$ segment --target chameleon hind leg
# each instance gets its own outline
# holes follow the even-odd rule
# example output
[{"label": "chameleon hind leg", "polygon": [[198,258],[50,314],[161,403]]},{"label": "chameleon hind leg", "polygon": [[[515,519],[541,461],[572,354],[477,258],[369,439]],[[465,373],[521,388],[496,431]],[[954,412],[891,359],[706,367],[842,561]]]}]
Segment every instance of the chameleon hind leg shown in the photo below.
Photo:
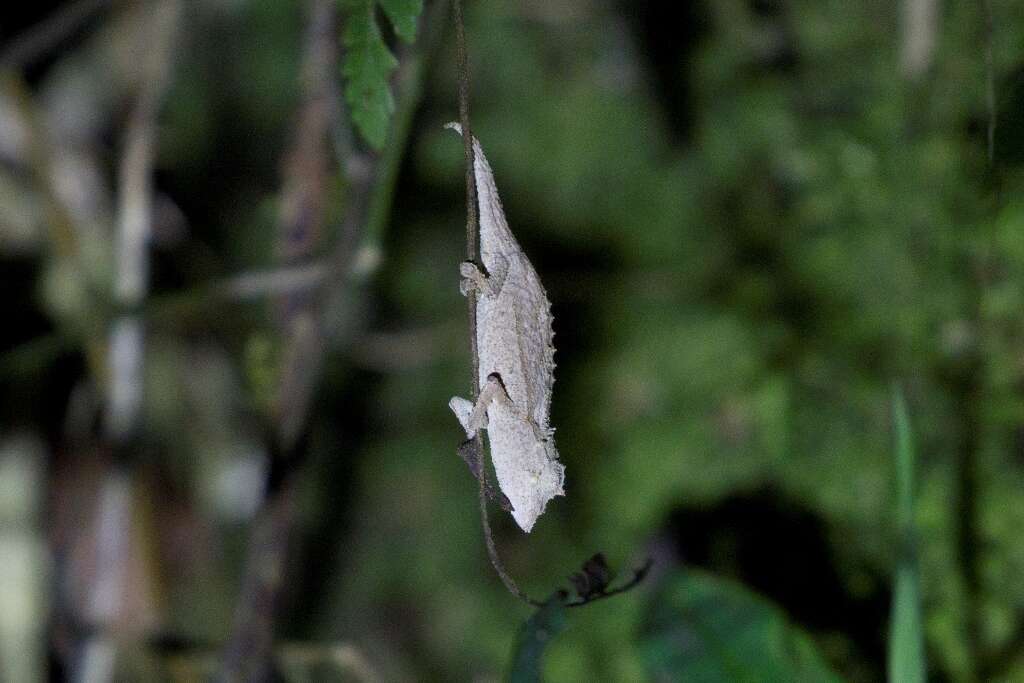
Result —
[{"label": "chameleon hind leg", "polygon": [[487,427],[487,408],[496,400],[510,405],[511,401],[500,379],[496,374],[492,374],[481,389],[475,404],[463,397],[453,397],[448,404],[466,432],[468,438],[474,438],[478,431]]},{"label": "chameleon hind leg", "polygon": [[474,477],[484,486],[486,496],[490,499],[496,499],[504,510],[511,512],[513,507],[505,494],[491,485],[486,476],[481,442],[477,437],[478,431],[487,427],[487,407],[494,401],[511,402],[500,380],[496,375],[491,375],[482,389],[475,405],[470,401],[461,397],[453,397],[450,401],[449,405],[467,434],[467,440],[461,444],[458,450],[459,455],[466,463]]}]

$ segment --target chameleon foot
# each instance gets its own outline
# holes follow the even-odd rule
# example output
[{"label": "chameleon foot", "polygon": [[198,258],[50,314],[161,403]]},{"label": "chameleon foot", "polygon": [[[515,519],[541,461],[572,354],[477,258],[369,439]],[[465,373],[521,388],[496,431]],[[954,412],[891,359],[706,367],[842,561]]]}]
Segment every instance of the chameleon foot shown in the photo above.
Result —
[{"label": "chameleon foot", "polygon": [[467,296],[470,292],[485,293],[489,293],[490,289],[487,276],[482,272],[478,266],[471,261],[465,261],[460,264],[460,274],[462,278],[460,281],[460,292],[463,296]]}]

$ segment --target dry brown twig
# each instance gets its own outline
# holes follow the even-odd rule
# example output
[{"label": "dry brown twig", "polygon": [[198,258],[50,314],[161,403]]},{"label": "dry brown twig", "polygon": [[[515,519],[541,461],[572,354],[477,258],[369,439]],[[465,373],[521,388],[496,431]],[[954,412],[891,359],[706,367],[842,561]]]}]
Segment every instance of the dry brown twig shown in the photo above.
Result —
[{"label": "dry brown twig", "polygon": [[[272,647],[275,615],[281,600],[286,558],[294,539],[294,483],[308,447],[308,414],[329,342],[339,334],[338,323],[329,319],[334,296],[353,296],[354,287],[370,272],[361,261],[369,231],[386,217],[379,208],[382,196],[389,196],[406,135],[413,103],[421,94],[423,54],[431,45],[401,52],[396,80],[398,110],[393,117],[388,152],[383,156],[357,152],[350,136],[338,155],[347,184],[345,211],[340,222],[335,244],[327,257],[312,259],[325,216],[329,139],[341,127],[337,84],[337,42],[339,31],[336,0],[311,0],[303,75],[304,93],[291,148],[283,168],[282,209],[279,218],[279,249],[284,263],[279,269],[234,280],[219,293],[259,296],[266,293],[277,293],[285,348],[268,440],[278,475],[268,488],[267,498],[255,524],[233,631],[222,657],[220,680],[258,680],[266,675]],[[422,18],[420,33],[431,44],[438,23],[434,19],[438,2]]]},{"label": "dry brown twig", "polygon": [[65,4],[45,19],[9,43],[0,54],[0,66],[16,69],[22,69],[29,66],[59,45],[70,35],[76,32],[96,14],[110,4],[113,0],[78,0]]},{"label": "dry brown twig", "polygon": [[[306,265],[322,236],[325,213],[325,195],[330,163],[327,141],[336,121],[336,89],[334,81],[338,57],[336,3],[331,0],[311,0],[303,60],[302,95],[291,143],[282,170],[282,195],[278,224],[278,253],[286,267]],[[232,631],[223,652],[219,679],[225,681],[264,680],[268,675],[274,639],[274,625],[280,601],[287,557],[292,541],[295,520],[293,482],[291,476],[268,489],[266,498],[254,524]],[[302,438],[308,408],[322,360],[322,331],[319,324],[315,290],[288,291],[277,296],[278,323],[285,351],[267,435],[272,470],[300,458],[306,440]]]}]

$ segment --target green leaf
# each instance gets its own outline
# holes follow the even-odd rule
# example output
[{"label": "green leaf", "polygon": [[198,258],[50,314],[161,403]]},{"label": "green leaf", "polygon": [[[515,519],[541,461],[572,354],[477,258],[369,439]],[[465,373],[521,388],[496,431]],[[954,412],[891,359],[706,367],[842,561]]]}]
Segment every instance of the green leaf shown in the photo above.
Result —
[{"label": "green leaf", "polygon": [[510,678],[511,683],[528,683],[542,681],[542,662],[545,649],[552,639],[564,630],[566,623],[566,609],[560,595],[553,596],[528,619],[521,628],[517,636],[514,648],[512,668]]},{"label": "green leaf", "polygon": [[422,10],[422,0],[379,0],[379,4],[384,11],[394,28],[396,35],[407,43],[412,43],[416,36],[416,28],[417,20]]},{"label": "green leaf", "polygon": [[[385,145],[391,115],[395,107],[389,79],[398,62],[386,45],[376,18],[376,3],[372,0],[351,0],[343,4],[349,9],[344,18],[343,44],[345,49],[342,72],[346,80],[344,92],[354,123],[367,143],[377,151]],[[396,34],[404,41],[411,42],[415,37],[416,23],[422,8],[422,0],[382,0],[379,4],[393,26]]]},{"label": "green leaf", "polygon": [[347,17],[343,41],[346,51],[342,72],[346,78],[345,95],[353,121],[368,144],[378,150],[382,148],[386,139],[388,122],[395,105],[388,81],[391,72],[397,65],[397,61],[386,46],[375,19],[372,3],[366,3],[351,12]]},{"label": "green leaf", "polygon": [[824,682],[840,680],[822,659],[809,637],[789,622],[781,610],[763,598],[732,582],[701,572],[687,570],[670,577],[655,596],[640,643],[642,659],[652,679],[668,681],[676,680],[697,683],[760,683],[766,681],[805,681]]},{"label": "green leaf", "polygon": [[916,552],[916,534],[913,516],[914,506],[914,487],[915,451],[908,410],[902,391],[897,385],[893,391],[892,408],[895,438],[896,481],[897,491],[897,517],[900,547],[898,553],[890,627],[888,672],[890,681],[904,683],[916,683],[925,681],[926,666],[924,650],[919,580]]}]

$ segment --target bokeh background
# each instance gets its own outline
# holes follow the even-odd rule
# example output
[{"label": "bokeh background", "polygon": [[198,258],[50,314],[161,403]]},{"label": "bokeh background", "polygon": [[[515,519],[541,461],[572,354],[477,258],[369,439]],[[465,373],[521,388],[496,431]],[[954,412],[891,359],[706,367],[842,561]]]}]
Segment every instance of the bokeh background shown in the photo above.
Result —
[{"label": "bokeh background", "polygon": [[[713,621],[737,599],[767,610],[845,681],[884,679],[893,572],[899,549],[891,404],[894,382],[904,390],[917,443],[916,543],[929,677],[939,681],[1024,679],[1024,79],[1024,6],[1014,2],[742,0],[664,1],[483,0],[467,3],[472,122],[494,169],[509,220],[553,302],[558,363],[552,413],[567,486],[527,537],[499,509],[492,512],[498,546],[510,572],[531,595],[547,596],[598,549],[624,578],[648,556],[657,563],[641,588],[568,613],[565,631],[547,648],[544,670],[551,681],[681,679],[687,632],[659,640],[680,576],[699,576],[718,591],[686,617]],[[454,450],[463,437],[446,401],[467,391],[470,376],[465,302],[457,288],[465,248],[462,146],[441,125],[457,117],[454,39],[447,2],[429,2],[413,26],[371,3],[279,0],[71,1],[8,6],[0,14],[3,89],[0,93],[0,371],[0,676],[5,680],[194,680],[222,666],[246,680],[269,672],[287,680],[499,680],[508,669],[516,632],[532,611],[504,590],[485,556],[473,480]],[[346,61],[366,37],[350,32],[365,4],[389,49],[372,64],[393,81],[390,119],[387,99],[360,81],[367,69]]]}]

